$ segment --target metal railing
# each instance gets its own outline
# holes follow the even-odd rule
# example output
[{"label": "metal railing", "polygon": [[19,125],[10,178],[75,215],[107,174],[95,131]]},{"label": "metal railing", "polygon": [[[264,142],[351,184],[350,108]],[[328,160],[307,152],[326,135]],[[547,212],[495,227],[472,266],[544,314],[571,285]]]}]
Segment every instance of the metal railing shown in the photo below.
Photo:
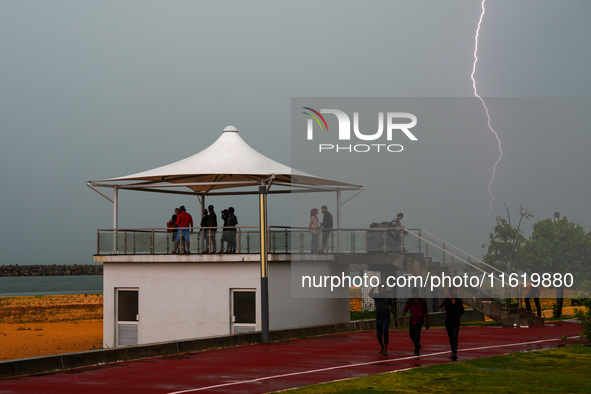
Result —
[{"label": "metal railing", "polygon": [[[308,228],[296,227],[270,226],[268,230],[269,244],[269,253],[311,253],[317,251],[328,253],[423,253],[425,258],[438,259],[442,264],[451,266],[455,272],[454,262],[460,262],[478,270],[501,273],[502,271],[428,233],[422,229],[406,229],[405,233],[400,235],[388,228],[344,228],[311,232]],[[165,228],[121,228],[119,229],[98,229],[97,234],[97,255],[116,254],[170,254],[174,247],[174,233]],[[191,230],[190,237],[191,251],[197,253],[207,251],[203,244],[215,237],[217,247],[225,240],[223,234],[233,232],[236,237],[236,248],[242,253],[260,253],[260,236],[258,227],[232,227],[234,231],[226,232],[223,227],[211,228],[192,227],[194,228],[181,228]]]},{"label": "metal railing", "polygon": [[[171,231],[166,228],[122,228],[120,229],[98,229],[97,234],[97,255],[110,255],[115,254],[134,255],[157,254],[168,254],[174,252],[177,231]],[[192,253],[211,253],[218,252],[223,247],[227,250],[228,238],[232,236],[235,240],[236,253],[260,253],[260,240],[258,227],[232,227],[231,229],[222,227],[208,228],[192,227],[194,228],[179,228],[175,230],[190,230],[188,251]],[[187,249],[182,239],[177,246],[178,251],[183,252]]]},{"label": "metal railing", "polygon": [[[269,253],[313,253],[317,252],[334,253],[382,253],[403,252],[404,237],[397,238],[392,229],[355,228],[346,228],[327,230],[320,229],[316,232],[311,232],[308,228],[269,226],[267,235],[269,239]],[[164,254],[171,253],[174,249],[174,233],[165,228],[122,228],[118,229],[98,229],[97,234],[97,255],[126,254]],[[191,253],[213,252],[213,239],[218,249],[224,241],[224,227],[217,227],[214,232],[211,228],[192,227],[194,228],[180,228],[192,230],[190,234],[190,249]],[[236,253],[260,253],[260,235],[258,227],[233,227],[236,240]]]},{"label": "metal railing", "polygon": [[[439,271],[454,276],[466,275],[480,278],[479,291],[493,298],[500,299],[512,297],[509,290],[514,290],[501,285],[502,271],[469,254],[422,229],[407,229],[403,232],[398,232],[391,228],[343,228],[328,230],[319,229],[315,233],[304,227],[292,227],[270,226],[267,230],[269,253],[303,254],[308,253],[358,254],[395,253],[406,254],[413,253],[417,254],[416,258]],[[97,255],[111,255],[116,254],[131,255],[164,254],[173,253],[175,246],[174,233],[165,228],[138,228],[134,229],[99,229],[97,233]],[[231,233],[222,227],[212,228],[193,227],[190,235],[189,252],[194,253],[218,253],[227,251],[227,237],[235,237],[235,253],[260,254],[260,235],[258,227],[233,227]],[[182,246],[180,242],[179,251]]]}]

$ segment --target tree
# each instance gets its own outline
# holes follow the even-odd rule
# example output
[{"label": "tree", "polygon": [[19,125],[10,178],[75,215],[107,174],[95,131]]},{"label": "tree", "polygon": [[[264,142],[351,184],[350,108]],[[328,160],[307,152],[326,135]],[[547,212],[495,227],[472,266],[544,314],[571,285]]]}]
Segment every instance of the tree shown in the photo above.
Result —
[{"label": "tree", "polygon": [[567,273],[572,275],[577,289],[588,289],[590,276],[591,254],[591,233],[587,233],[581,225],[571,222],[565,217],[560,220],[544,219],[534,224],[532,234],[525,246],[524,267],[530,272],[535,272],[541,275],[546,274],[551,274],[551,286],[556,287],[556,313],[559,318],[562,311],[564,288],[564,283],[555,280],[554,273],[564,277]]},{"label": "tree", "polygon": [[523,220],[533,217],[533,213],[529,212],[527,207],[520,206],[518,213],[520,218],[516,227],[511,224],[511,216],[506,203],[507,218],[496,217],[497,222],[492,233],[489,236],[489,243],[487,253],[483,258],[483,261],[505,272],[513,271],[524,266],[524,249],[527,239],[520,228]]}]

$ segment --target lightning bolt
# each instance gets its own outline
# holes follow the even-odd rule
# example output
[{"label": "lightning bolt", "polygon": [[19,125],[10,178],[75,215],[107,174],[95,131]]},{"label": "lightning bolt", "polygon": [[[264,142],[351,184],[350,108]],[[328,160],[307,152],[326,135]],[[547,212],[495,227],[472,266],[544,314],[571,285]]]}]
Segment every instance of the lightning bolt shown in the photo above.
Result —
[{"label": "lightning bolt", "polygon": [[488,193],[490,197],[489,211],[482,222],[484,223],[488,217],[492,214],[494,198],[492,191],[492,185],[495,180],[496,168],[501,160],[503,153],[501,145],[501,141],[498,135],[493,128],[491,124],[491,119],[488,108],[483,98],[478,94],[475,77],[474,77],[478,60],[478,40],[481,26],[485,12],[485,0],[482,0],[481,9],[482,9],[475,34],[475,43],[473,67],[471,77],[474,94],[481,102],[486,112],[488,128],[496,138],[498,143],[499,154],[498,158],[493,166],[491,179],[488,185]]}]

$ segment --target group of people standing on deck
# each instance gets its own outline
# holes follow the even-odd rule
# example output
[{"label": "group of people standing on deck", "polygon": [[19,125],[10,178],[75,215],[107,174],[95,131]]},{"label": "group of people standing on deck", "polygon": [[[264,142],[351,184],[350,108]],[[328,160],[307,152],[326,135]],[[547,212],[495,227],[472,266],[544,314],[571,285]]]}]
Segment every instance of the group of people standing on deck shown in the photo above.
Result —
[{"label": "group of people standing on deck", "polygon": [[[370,290],[369,296],[374,299],[376,314],[376,331],[378,343],[380,344],[380,354],[388,356],[390,313],[394,314],[394,324],[398,327],[396,301],[385,292],[380,292],[380,287],[375,287]],[[423,324],[428,331],[430,324],[426,300],[420,297],[418,288],[412,288],[412,297],[407,300],[402,312],[402,318],[406,319],[406,313],[410,311],[409,328],[409,334],[414,346],[414,356],[419,356],[421,348],[420,340]],[[457,293],[455,288],[450,288],[447,297],[442,299],[438,305],[439,308],[444,307],[446,312],[445,321],[445,325],[448,336],[451,349],[451,354],[448,358],[456,362],[457,358],[458,341],[460,325],[460,318],[464,312],[463,304],[461,299],[457,297]]]},{"label": "group of people standing on deck", "polygon": [[[311,246],[310,248],[312,253],[322,253],[331,251],[333,244],[328,241],[333,228],[333,219],[332,214],[328,211],[327,206],[323,205],[321,209],[323,216],[322,221],[319,220],[318,215],[318,208],[312,208],[310,214],[309,231],[311,234]],[[407,233],[401,222],[405,215],[401,212],[396,215],[396,218],[389,222],[389,227],[393,227],[389,231],[389,235],[393,240],[393,245],[392,247],[394,251],[401,251],[402,247],[402,236]],[[319,234],[322,234],[322,245],[319,245],[318,239]]]},{"label": "group of people standing on deck", "polygon": [[[171,219],[167,224],[168,229],[172,234],[172,238],[174,242],[173,254],[190,254],[190,236],[193,232],[193,219],[184,206],[175,209]],[[215,254],[217,249],[216,235],[218,228],[217,216],[213,205],[209,205],[208,208],[203,210],[200,226],[200,236],[202,243],[202,253],[210,253]],[[221,244],[219,253],[236,253],[236,227],[238,222],[234,207],[230,207],[222,211],[223,228],[222,231]],[[226,243],[226,251],[224,252],[224,243]]]}]

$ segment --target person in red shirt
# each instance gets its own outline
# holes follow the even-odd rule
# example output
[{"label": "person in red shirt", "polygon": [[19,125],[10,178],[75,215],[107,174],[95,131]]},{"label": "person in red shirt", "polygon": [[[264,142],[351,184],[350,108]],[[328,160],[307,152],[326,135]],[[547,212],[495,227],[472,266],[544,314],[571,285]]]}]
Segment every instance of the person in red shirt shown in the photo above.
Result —
[{"label": "person in red shirt", "polygon": [[178,247],[181,242],[181,253],[184,248],[184,253],[190,254],[190,233],[193,233],[193,221],[192,217],[186,210],[184,206],[179,207],[180,212],[177,218],[176,224],[179,229],[177,235],[173,253],[179,253]]},{"label": "person in red shirt", "polygon": [[410,310],[409,334],[414,346],[414,355],[416,356],[420,355],[420,336],[423,324],[426,323],[425,328],[429,329],[430,327],[427,304],[425,299],[419,297],[419,292],[418,288],[412,288],[412,297],[407,300],[402,313],[403,318],[405,318],[406,312]]}]

